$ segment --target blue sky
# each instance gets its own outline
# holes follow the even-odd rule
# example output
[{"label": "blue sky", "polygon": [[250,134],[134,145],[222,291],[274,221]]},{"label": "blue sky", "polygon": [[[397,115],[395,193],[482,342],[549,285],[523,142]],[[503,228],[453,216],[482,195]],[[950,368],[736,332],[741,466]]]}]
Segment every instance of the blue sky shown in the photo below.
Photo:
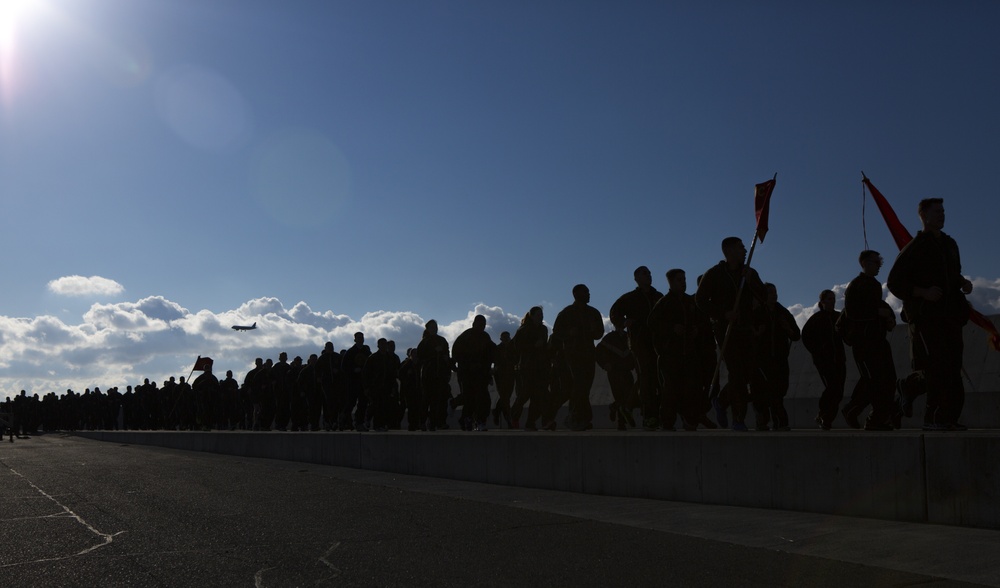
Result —
[{"label": "blue sky", "polygon": [[[1000,149],[998,2],[713,2],[481,2],[0,0],[0,244],[6,253],[0,278],[0,394],[117,385],[184,374],[196,355],[212,355],[220,368],[243,372],[256,355],[318,351],[325,339],[346,347],[354,330],[396,338],[402,348],[416,343],[422,322],[433,317],[457,335],[478,309],[489,314],[494,335],[539,303],[551,322],[577,282],[587,283],[604,315],[617,296],[633,287],[632,269],[647,264],[665,290],[664,271],[679,266],[694,277],[718,261],[723,236],[753,237],[752,186],[778,173],[767,240],[757,248],[753,263],[786,305],[803,313],[822,289],[847,283],[857,272],[856,254],[863,248],[861,170],[882,190],[912,232],[919,228],[915,203],[925,196],[943,196],[948,214],[946,229],[962,246],[964,273],[977,281],[974,303],[987,315],[1000,311],[1000,277],[992,244],[1000,208],[996,159]],[[895,246],[869,201],[867,243],[891,257]],[[262,330],[234,335],[228,325],[257,320]]]}]

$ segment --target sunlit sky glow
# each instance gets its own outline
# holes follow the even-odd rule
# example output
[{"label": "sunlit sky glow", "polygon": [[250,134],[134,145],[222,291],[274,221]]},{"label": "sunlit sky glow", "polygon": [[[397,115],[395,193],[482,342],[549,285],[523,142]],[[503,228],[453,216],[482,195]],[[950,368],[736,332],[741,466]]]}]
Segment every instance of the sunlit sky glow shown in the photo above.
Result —
[{"label": "sunlit sky glow", "polygon": [[[986,314],[1000,313],[1000,280],[994,244],[1000,208],[996,159],[1000,151],[999,2],[941,2],[514,2],[61,0],[0,1],[0,242],[5,252],[0,286],[0,395],[115,386],[187,373],[197,354],[214,356],[220,369],[243,373],[256,355],[309,354],[329,340],[346,347],[354,330],[395,338],[402,349],[415,344],[424,320],[437,319],[452,337],[484,311],[495,336],[537,303],[551,322],[576,283],[587,283],[602,314],[632,283],[633,268],[648,264],[662,290],[667,269],[681,266],[692,278],[719,261],[723,236],[753,237],[752,185],[777,175],[768,237],[753,259],[763,278],[777,284],[781,301],[805,319],[822,289],[846,284],[858,271],[857,254],[863,247],[861,170],[887,197],[911,232],[919,229],[915,203],[925,196],[944,196],[948,231],[962,246],[964,272],[978,285],[971,300]],[[892,258],[895,246],[870,203],[866,216],[868,245]],[[234,334],[228,326],[256,322],[259,331]]]}]

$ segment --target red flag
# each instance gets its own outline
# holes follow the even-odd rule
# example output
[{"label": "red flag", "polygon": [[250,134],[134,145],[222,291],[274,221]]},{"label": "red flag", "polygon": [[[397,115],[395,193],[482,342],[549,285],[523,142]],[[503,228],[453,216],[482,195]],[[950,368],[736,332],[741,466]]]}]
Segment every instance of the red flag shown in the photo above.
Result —
[{"label": "red flag", "polygon": [[982,314],[974,309],[970,307],[970,321],[981,328],[987,331],[988,338],[988,342],[995,351],[1000,351],[1000,333],[992,322]]},{"label": "red flag", "polygon": [[[902,225],[894,211],[882,194],[873,186],[868,178],[863,175],[863,183],[867,186],[881,213],[897,245],[900,250],[913,239],[908,230]],[[969,320],[987,332],[989,345],[995,350],[1000,351],[1000,332],[990,320],[970,305],[969,310]]]},{"label": "red flag", "polygon": [[873,186],[868,178],[863,176],[863,182],[869,190],[884,219],[897,246],[900,250],[914,238],[909,232],[902,224],[892,208],[880,192]]},{"label": "red flag", "polygon": [[192,371],[204,371],[209,368],[213,365],[213,360],[209,357],[204,357],[198,356],[193,368]]},{"label": "red flag", "polygon": [[755,212],[757,224],[756,229],[757,236],[762,244],[768,229],[769,206],[770,198],[776,183],[776,177],[763,183],[756,184],[754,196],[755,204]]}]

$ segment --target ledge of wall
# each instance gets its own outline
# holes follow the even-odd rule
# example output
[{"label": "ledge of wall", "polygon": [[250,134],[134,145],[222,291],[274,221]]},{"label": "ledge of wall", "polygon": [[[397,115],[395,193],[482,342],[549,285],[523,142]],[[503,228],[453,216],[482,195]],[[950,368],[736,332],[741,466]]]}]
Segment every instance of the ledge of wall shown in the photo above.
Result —
[{"label": "ledge of wall", "polygon": [[312,463],[487,483],[616,496],[803,511],[903,521],[1000,528],[1000,466],[993,457],[1000,451],[1000,434],[993,432],[939,433],[902,432],[882,433],[658,433],[524,433],[519,431],[410,433],[404,432],[376,433],[122,432],[98,431],[75,433],[94,440]]}]

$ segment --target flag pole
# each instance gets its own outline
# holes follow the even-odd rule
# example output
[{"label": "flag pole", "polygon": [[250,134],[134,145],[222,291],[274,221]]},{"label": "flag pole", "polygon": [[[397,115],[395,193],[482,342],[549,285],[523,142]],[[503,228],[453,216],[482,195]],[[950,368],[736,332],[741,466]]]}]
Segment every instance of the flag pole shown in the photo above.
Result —
[{"label": "flag pole", "polygon": [[[710,387],[710,399],[717,398],[722,389],[718,386],[721,369],[721,366],[724,360],[724,355],[729,343],[731,336],[733,323],[731,320],[728,324],[718,356]],[[744,271],[741,276],[734,305],[732,312],[737,313],[746,281],[747,271],[751,266],[753,255],[759,236],[759,219],[758,219],[751,245],[747,258],[743,266]],[[763,208],[766,209],[772,193],[768,193]],[[771,180],[776,182],[776,172]]]}]

